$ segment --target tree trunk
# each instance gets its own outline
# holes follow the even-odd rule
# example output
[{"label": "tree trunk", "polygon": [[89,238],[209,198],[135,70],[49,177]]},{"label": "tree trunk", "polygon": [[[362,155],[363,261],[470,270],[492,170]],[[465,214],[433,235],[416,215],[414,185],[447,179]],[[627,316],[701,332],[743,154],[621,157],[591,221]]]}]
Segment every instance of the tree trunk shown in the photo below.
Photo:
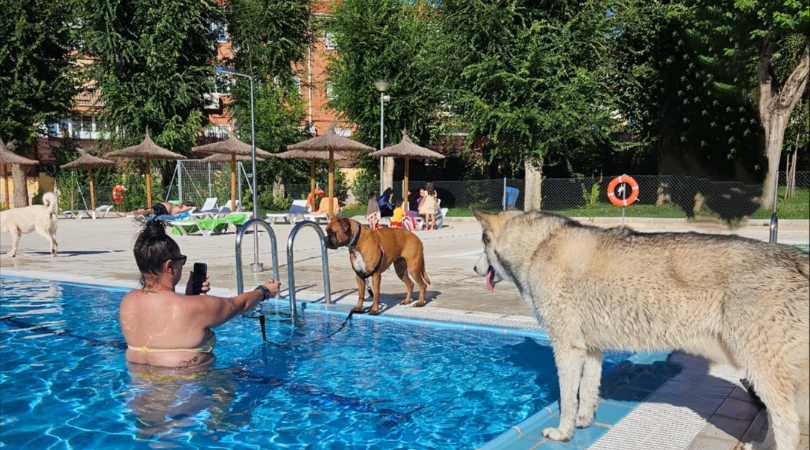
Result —
[{"label": "tree trunk", "polygon": [[765,37],[760,53],[757,75],[760,92],[759,107],[761,122],[765,132],[765,153],[768,160],[768,170],[764,183],[761,204],[764,209],[771,209],[773,204],[778,171],[782,149],[785,129],[793,109],[804,91],[810,71],[810,41],[806,42],[800,61],[780,88],[777,82],[771,75],[771,61],[773,53],[772,44],[769,39]]},{"label": "tree trunk", "polygon": [[535,162],[530,158],[526,158],[524,162],[525,170],[525,190],[524,211],[541,211],[542,189],[542,177],[543,159],[541,155]]},{"label": "tree trunk", "polygon": [[26,171],[20,164],[14,164],[12,167],[13,191],[14,195],[13,199],[14,208],[16,208],[28,206],[28,195]]},{"label": "tree trunk", "polygon": [[[394,184],[394,157],[384,157],[384,188],[393,188]],[[379,193],[380,196],[383,193]]]}]

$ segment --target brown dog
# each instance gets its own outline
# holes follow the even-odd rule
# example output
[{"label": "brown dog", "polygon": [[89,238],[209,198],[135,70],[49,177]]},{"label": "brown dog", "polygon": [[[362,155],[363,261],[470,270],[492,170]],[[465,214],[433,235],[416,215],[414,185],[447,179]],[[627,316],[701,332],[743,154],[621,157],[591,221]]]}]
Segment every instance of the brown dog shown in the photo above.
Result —
[{"label": "brown dog", "polygon": [[420,307],[424,306],[426,288],[430,281],[425,270],[422,241],[412,232],[398,228],[384,228],[377,230],[372,230],[356,221],[344,217],[332,219],[327,226],[327,233],[324,239],[325,246],[333,250],[347,245],[350,255],[350,261],[355,272],[358,285],[359,297],[358,302],[352,311],[357,312],[361,311],[365,297],[366,279],[371,277],[373,289],[368,291],[373,297],[373,304],[368,314],[379,315],[379,303],[381,274],[393,263],[398,276],[407,287],[407,295],[400,304],[406,305],[411,302],[414,284],[408,274],[414,279],[420,290],[419,299],[413,306]]}]

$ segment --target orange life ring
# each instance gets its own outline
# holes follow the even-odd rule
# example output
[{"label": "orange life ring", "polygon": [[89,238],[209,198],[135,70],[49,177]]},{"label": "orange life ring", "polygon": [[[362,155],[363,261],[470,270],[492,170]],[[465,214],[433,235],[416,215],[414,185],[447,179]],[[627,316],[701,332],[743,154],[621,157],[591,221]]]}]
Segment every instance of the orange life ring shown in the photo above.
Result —
[{"label": "orange life ring", "polygon": [[[631,177],[627,175],[623,175],[615,178],[609,183],[607,190],[608,199],[613,205],[622,207],[629,206],[637,200],[639,193],[639,187],[637,182]],[[615,195],[615,188],[622,183],[627,184],[631,189],[631,194],[627,197],[623,199]]]},{"label": "orange life ring", "polygon": [[113,200],[116,204],[120,205],[124,200],[124,187],[120,185],[115,185],[112,191]]},{"label": "orange life ring", "polygon": [[308,194],[307,199],[307,203],[310,207],[311,212],[316,210],[316,208],[314,203],[315,201],[312,194],[317,195],[318,195],[322,197],[326,195],[325,192],[319,189],[316,189],[315,191]]}]

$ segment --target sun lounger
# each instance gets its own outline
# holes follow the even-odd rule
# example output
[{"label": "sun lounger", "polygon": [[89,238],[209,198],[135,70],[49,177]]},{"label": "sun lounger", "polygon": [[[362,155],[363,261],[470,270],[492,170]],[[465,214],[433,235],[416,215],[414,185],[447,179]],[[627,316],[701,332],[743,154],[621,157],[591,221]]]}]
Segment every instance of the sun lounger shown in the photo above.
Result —
[{"label": "sun lounger", "polygon": [[95,219],[98,218],[105,218],[108,212],[112,209],[113,205],[102,205],[93,210],[65,210],[61,213],[67,218],[81,219],[84,217]]},{"label": "sun lounger", "polygon": [[269,223],[272,219],[272,224],[276,224],[278,219],[284,219],[286,223],[294,224],[300,218],[307,213],[307,200],[293,200],[292,204],[288,210],[283,212],[271,213],[266,214],[266,219]]},{"label": "sun lounger", "polygon": [[217,205],[218,201],[218,197],[212,197],[206,199],[202,207],[198,210],[192,213],[192,217],[199,218],[211,218],[211,214],[216,214],[220,211]]},{"label": "sun lounger", "polygon": [[173,234],[182,235],[190,235],[199,234],[205,236],[209,236],[213,234],[219,234],[227,232],[235,232],[238,228],[252,217],[252,213],[243,212],[232,213],[222,217],[211,219],[197,218],[182,220],[171,221],[172,229]]},{"label": "sun lounger", "polygon": [[165,222],[170,222],[180,220],[185,220],[191,218],[194,211],[194,209],[173,215],[163,215],[155,217],[154,213],[145,216],[143,215],[137,215],[133,216],[133,222],[141,224],[148,220],[156,219]]},{"label": "sun lounger", "polygon": [[[325,221],[329,221],[328,214],[329,211],[328,206],[328,198],[322,198],[320,204],[319,211],[313,213],[305,214],[303,216],[305,220],[310,220],[319,224],[321,220]],[[337,198],[333,196],[332,209],[333,215],[337,217],[341,215],[342,209]]]}]

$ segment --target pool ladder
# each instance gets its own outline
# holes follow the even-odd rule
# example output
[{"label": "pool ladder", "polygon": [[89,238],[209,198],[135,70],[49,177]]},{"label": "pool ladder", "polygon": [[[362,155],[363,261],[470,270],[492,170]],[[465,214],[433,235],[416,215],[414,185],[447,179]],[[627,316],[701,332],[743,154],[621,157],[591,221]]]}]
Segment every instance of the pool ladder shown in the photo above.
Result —
[{"label": "pool ladder", "polygon": [[[323,278],[324,282],[324,297],[327,305],[331,305],[331,293],[329,273],[328,258],[324,241],[324,234],[320,226],[312,221],[306,220],[297,223],[291,231],[287,243],[288,289],[292,324],[298,324],[298,319],[294,271],[293,248],[295,238],[301,229],[307,227],[313,228],[318,236],[321,249]],[[237,289],[238,294],[242,294],[244,290],[241,247],[243,237],[246,231],[255,225],[259,225],[265,228],[270,238],[273,273],[274,279],[279,280],[277,246],[277,239],[271,225],[261,219],[255,218],[248,221],[237,230],[235,242]]]}]

